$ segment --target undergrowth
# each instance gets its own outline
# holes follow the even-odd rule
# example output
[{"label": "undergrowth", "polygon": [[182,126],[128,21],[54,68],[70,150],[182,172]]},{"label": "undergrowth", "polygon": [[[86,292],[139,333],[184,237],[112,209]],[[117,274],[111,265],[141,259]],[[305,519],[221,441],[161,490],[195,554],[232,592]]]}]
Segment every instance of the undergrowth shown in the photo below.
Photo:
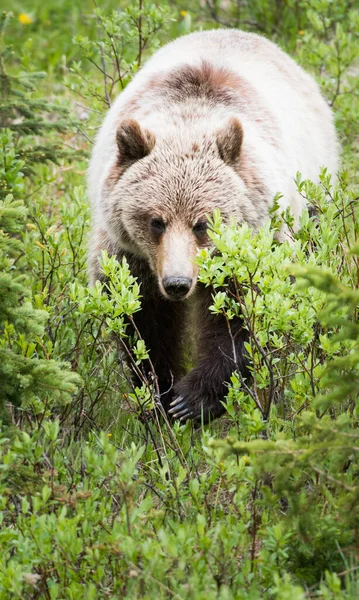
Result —
[{"label": "undergrowth", "polygon": [[[358,135],[359,131],[358,12],[355,2],[322,0],[193,3],[190,10],[178,4],[125,3],[120,10],[110,1],[94,8],[89,4],[62,0],[56,4],[30,1],[10,6],[15,15],[2,14],[0,60],[1,100],[0,137],[0,358],[1,457],[0,480],[0,598],[94,598],[261,599],[355,599],[359,596],[358,559],[358,474],[359,292]],[[126,324],[140,308],[141,291],[126,265],[104,254],[101,261],[110,283],[88,288],[86,264],[90,213],[85,188],[85,175],[92,139],[106,109],[146,58],[160,43],[195,28],[222,25],[262,32],[278,42],[317,77],[335,113],[342,149],[342,169],[337,182],[331,180],[324,168],[318,186],[293,173],[299,190],[307,199],[310,210],[304,212],[293,245],[276,243],[274,232],[283,218],[291,228],[291,216],[272,213],[272,223],[254,234],[245,226],[223,225],[219,213],[212,215],[211,236],[218,253],[200,252],[200,280],[213,289],[213,312],[225,315],[230,330],[232,317],[241,313],[249,335],[247,350],[251,357],[253,382],[242,381],[234,365],[223,419],[203,428],[168,423],[158,410],[155,377],[148,378],[142,367],[151,355],[139,335],[130,338]],[[133,389],[121,358],[124,352],[143,385]]]}]

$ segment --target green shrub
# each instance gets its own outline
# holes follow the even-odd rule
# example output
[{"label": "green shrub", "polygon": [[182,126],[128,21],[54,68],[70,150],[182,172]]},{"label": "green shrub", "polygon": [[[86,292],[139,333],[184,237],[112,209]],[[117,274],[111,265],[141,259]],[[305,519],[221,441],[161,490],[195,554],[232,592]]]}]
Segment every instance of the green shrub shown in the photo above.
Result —
[{"label": "green shrub", "polygon": [[[0,346],[0,409],[7,402],[24,407],[32,403],[41,403],[45,407],[55,399],[64,402],[70,401],[80,382],[78,375],[67,370],[64,363],[40,358],[44,341],[45,324],[48,314],[44,311],[33,307],[30,295],[26,285],[26,277],[16,263],[21,262],[24,246],[18,235],[22,229],[27,212],[22,200],[14,200],[13,195],[7,195],[0,203],[0,333],[1,337]],[[12,148],[6,150],[12,139],[10,135],[1,134],[0,141],[4,148],[3,159],[6,165],[7,183],[18,194],[23,187],[22,183],[21,161],[16,159]]]},{"label": "green shrub", "polygon": [[[89,4],[62,0],[56,4],[25,0],[10,23],[3,17],[14,46],[10,47],[2,29],[0,70],[2,96],[0,180],[0,395],[3,422],[0,438],[0,598],[90,598],[291,599],[315,598],[353,600],[359,595],[358,561],[358,289],[359,273],[357,180],[358,166],[358,10],[352,0],[331,1],[195,3],[189,6],[142,3],[118,7],[104,1],[92,15]],[[318,78],[335,112],[343,147],[343,172],[335,185],[323,170],[319,186],[297,177],[298,190],[307,197],[311,210],[305,212],[293,243],[277,244],[274,234],[282,218],[291,229],[291,217],[273,212],[272,224],[253,234],[246,226],[223,226],[219,214],[213,215],[211,236],[218,253],[200,252],[200,279],[214,291],[212,311],[225,314],[229,326],[234,315],[241,314],[249,335],[247,351],[251,358],[252,379],[244,382],[234,371],[228,391],[226,417],[200,430],[167,422],[158,409],[155,373],[150,381],[142,368],[151,359],[139,333],[130,337],[126,325],[141,305],[141,291],[126,264],[104,255],[101,262],[109,283],[87,288],[86,261],[90,211],[83,187],[90,139],[102,115],[102,109],[127,82],[147,53],[151,53],[159,43],[195,26],[212,27],[223,23],[266,33],[292,52]],[[140,374],[142,387],[132,387],[119,350],[127,354],[130,367]],[[23,11],[28,11],[27,25],[18,18]],[[26,26],[33,41],[23,40]],[[125,50],[113,48],[111,38]],[[51,79],[36,74],[43,69]]]}]

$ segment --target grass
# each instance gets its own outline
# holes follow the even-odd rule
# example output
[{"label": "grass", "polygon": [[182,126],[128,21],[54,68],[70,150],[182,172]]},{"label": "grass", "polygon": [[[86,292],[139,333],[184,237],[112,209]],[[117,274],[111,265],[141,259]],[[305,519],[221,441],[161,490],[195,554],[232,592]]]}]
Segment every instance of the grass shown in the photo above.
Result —
[{"label": "grass", "polygon": [[[0,484],[1,521],[0,598],[119,598],[248,599],[357,598],[358,514],[358,338],[357,323],[358,289],[357,214],[359,103],[356,91],[358,83],[358,10],[350,0],[277,4],[260,1],[250,4],[172,6],[169,13],[145,4],[146,27],[159,24],[143,52],[148,57],[159,44],[193,28],[217,26],[219,21],[261,31],[281,43],[319,80],[334,111],[343,148],[343,169],[339,186],[334,192],[324,174],[320,186],[297,182],[319,213],[317,219],[304,217],[294,259],[285,247],[275,249],[258,271],[262,290],[267,285],[268,311],[255,313],[255,333],[273,350],[276,377],[284,392],[270,399],[270,419],[265,421],[250,395],[243,392],[235,375],[229,393],[227,415],[205,428],[169,426],[159,419],[150,420],[138,402],[153,402],[146,390],[132,390],[121,368],[112,330],[123,325],[114,319],[106,297],[97,290],[87,290],[87,237],[91,218],[84,182],[91,142],[106,109],[107,93],[98,66],[101,60],[97,36],[112,27],[117,40],[123,35],[128,46],[120,58],[129,78],[138,64],[138,14],[132,5],[124,4],[120,22],[110,13],[118,4],[101,1],[101,13],[95,13],[91,2],[27,2],[10,3],[14,16],[2,34],[2,73],[22,79],[16,84],[36,118],[46,118],[47,127],[18,132],[14,117],[2,122],[2,202],[9,192],[19,205],[0,206],[1,273],[22,287],[3,313],[0,304],[0,330],[6,377],[16,391],[14,395],[3,395]],[[288,320],[282,302],[276,303],[270,289],[284,289],[296,316]],[[255,375],[267,394],[269,371],[254,352]],[[302,287],[290,287],[280,262],[288,260]],[[251,243],[255,253],[268,246],[270,233],[265,231]],[[26,374],[9,359],[10,352],[27,361]],[[130,276],[122,271],[133,299],[138,299]],[[67,110],[59,113],[54,107],[30,105],[41,100]],[[214,237],[224,235],[219,219],[214,224]],[[110,68],[116,57],[109,46],[106,56]],[[67,122],[61,132],[53,125],[59,117]],[[37,312],[22,312],[26,298]],[[46,162],[33,150],[38,146],[50,159]],[[241,230],[241,245],[250,243],[245,230]],[[26,73],[33,88],[21,87]],[[110,267],[113,279],[120,268],[113,263]],[[114,299],[115,308],[125,301],[120,295]],[[14,316],[11,310],[15,305],[22,310]],[[44,79],[33,75],[44,70]],[[3,86],[3,102],[9,99]]]}]

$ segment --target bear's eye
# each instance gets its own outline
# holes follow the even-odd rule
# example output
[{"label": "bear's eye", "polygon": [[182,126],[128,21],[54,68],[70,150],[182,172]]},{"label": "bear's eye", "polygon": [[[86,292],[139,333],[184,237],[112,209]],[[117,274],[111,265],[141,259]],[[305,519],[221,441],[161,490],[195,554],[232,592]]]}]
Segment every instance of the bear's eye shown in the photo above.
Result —
[{"label": "bear's eye", "polygon": [[151,229],[153,232],[154,233],[158,235],[164,233],[164,232],[166,228],[165,224],[163,220],[159,218],[155,218],[151,219]]},{"label": "bear's eye", "polygon": [[208,223],[205,221],[201,221],[203,222],[198,222],[193,228],[193,233],[197,236],[202,236],[206,234],[208,227]]}]

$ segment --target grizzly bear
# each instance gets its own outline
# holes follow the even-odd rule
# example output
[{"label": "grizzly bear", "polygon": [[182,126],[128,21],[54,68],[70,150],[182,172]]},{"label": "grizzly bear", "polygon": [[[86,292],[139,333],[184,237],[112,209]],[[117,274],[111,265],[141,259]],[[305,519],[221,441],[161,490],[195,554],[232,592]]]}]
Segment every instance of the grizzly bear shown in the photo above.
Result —
[{"label": "grizzly bear", "polygon": [[[211,290],[198,282],[195,259],[198,249],[208,245],[207,218],[218,207],[225,222],[232,217],[256,229],[267,220],[275,195],[281,193],[280,207],[291,209],[296,225],[306,200],[296,191],[294,178],[297,171],[316,182],[322,164],[335,175],[338,161],[338,146],[331,112],[313,79],[273,43],[258,35],[234,30],[216,30],[191,34],[180,38],[160,49],[135,76],[110,109],[98,134],[89,169],[89,189],[93,207],[93,226],[90,243],[89,269],[92,282],[101,277],[98,256],[103,248],[120,258],[124,256],[141,285],[142,309],[136,316],[136,325],[147,345],[158,379],[162,405],[174,419],[207,422],[224,412],[223,402],[231,374],[237,368],[248,377],[244,347],[246,336],[241,320],[234,324],[230,339],[225,319],[210,313]],[[186,374],[183,357],[190,336],[197,341],[197,365]],[[233,338],[236,345],[234,363]],[[283,229],[281,238],[289,234]]]}]

